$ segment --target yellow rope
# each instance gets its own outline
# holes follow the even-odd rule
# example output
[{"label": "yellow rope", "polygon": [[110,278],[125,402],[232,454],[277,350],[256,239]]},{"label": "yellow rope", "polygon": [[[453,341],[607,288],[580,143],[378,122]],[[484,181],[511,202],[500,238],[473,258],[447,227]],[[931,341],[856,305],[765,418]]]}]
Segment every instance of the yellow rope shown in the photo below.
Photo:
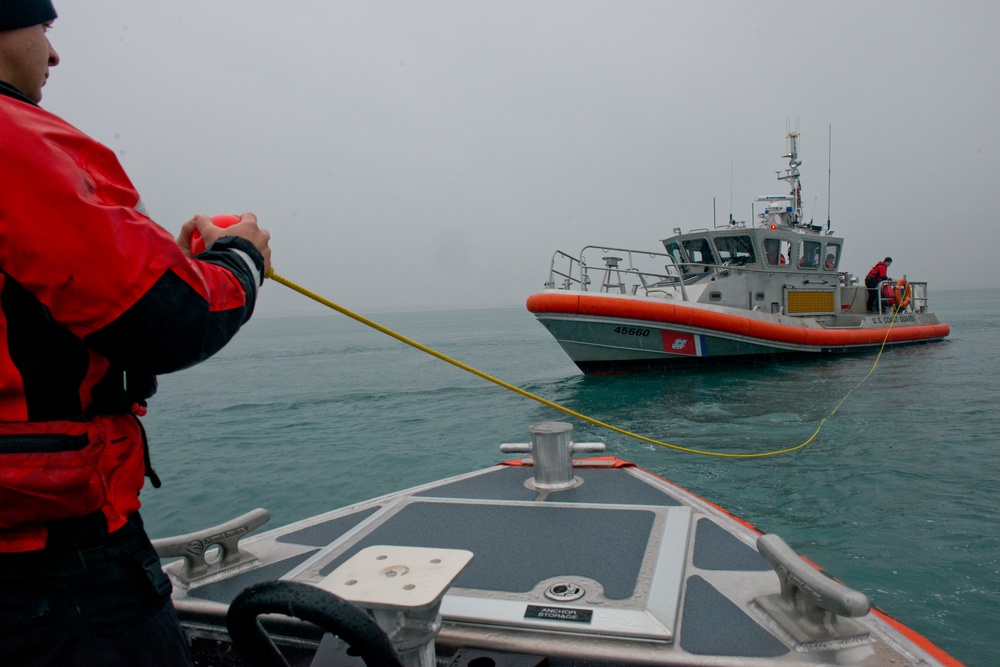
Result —
[{"label": "yellow rope", "polygon": [[731,458],[759,458],[792,452],[807,446],[816,438],[825,422],[836,413],[849,396],[866,381],[874,371],[883,351],[898,309],[894,309],[893,317],[872,368],[864,378],[846,394],[831,412],[821,420],[816,430],[806,441],[796,446],[770,452],[745,454],[709,452],[675,445],[649,438],[609,424],[577,412],[517,387],[465,364],[383,326],[313,292],[277,274],[272,267],[265,276],[311,299],[374,329],[428,354],[488,381],[547,406],[592,424],[641,441],[682,452],[707,456]]}]

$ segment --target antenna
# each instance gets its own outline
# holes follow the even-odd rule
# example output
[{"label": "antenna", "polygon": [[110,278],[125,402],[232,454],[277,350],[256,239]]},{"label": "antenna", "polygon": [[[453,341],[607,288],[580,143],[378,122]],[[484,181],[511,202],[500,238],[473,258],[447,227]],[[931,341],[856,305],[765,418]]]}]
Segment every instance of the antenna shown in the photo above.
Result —
[{"label": "antenna", "polygon": [[830,215],[831,195],[832,167],[832,123],[829,127],[828,150],[828,208],[827,231],[829,232],[831,228],[831,219]]}]

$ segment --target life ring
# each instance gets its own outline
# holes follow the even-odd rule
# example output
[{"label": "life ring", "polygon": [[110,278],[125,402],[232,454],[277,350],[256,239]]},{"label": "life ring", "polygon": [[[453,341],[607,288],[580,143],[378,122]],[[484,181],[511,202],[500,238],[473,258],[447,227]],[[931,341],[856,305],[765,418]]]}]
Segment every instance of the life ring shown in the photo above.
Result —
[{"label": "life ring", "polygon": [[891,282],[884,282],[881,287],[881,292],[883,303],[888,306],[895,306],[898,302],[896,288]]},{"label": "life ring", "polygon": [[899,310],[902,310],[908,307],[911,301],[911,286],[904,278],[897,281],[894,289],[895,297],[895,302]]}]

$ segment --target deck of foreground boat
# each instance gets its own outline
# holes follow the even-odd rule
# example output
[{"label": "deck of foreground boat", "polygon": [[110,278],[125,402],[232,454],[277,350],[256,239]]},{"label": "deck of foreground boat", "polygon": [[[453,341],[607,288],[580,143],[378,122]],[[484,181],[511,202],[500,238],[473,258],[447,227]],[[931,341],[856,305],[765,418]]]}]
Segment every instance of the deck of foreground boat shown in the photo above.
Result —
[{"label": "deck of foreground boat", "polygon": [[[249,534],[267,520],[267,511],[256,510],[225,525],[155,542],[162,557],[180,557],[165,567],[174,584],[174,601],[198,665],[250,665],[234,646],[225,621],[232,602],[243,605],[246,588],[275,580],[332,591],[369,611],[392,640],[404,664],[448,667],[608,665],[939,665],[956,663],[925,639],[871,607],[867,598],[826,576],[773,536],[766,536],[716,506],[663,479],[611,456],[595,456],[603,446],[572,443],[569,424],[549,423],[532,426],[531,445],[504,445],[504,452],[523,452],[523,458],[356,504],[256,535]],[[264,626],[292,665],[362,665],[361,657],[348,655],[346,643],[300,620],[265,615]]]}]

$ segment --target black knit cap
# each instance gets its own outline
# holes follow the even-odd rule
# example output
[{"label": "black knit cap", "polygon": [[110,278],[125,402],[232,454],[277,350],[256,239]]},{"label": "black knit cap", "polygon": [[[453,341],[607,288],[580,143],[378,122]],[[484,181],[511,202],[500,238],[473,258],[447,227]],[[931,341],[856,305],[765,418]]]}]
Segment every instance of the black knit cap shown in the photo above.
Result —
[{"label": "black knit cap", "polygon": [[9,31],[45,23],[56,18],[57,14],[51,0],[0,0],[0,31]]}]

